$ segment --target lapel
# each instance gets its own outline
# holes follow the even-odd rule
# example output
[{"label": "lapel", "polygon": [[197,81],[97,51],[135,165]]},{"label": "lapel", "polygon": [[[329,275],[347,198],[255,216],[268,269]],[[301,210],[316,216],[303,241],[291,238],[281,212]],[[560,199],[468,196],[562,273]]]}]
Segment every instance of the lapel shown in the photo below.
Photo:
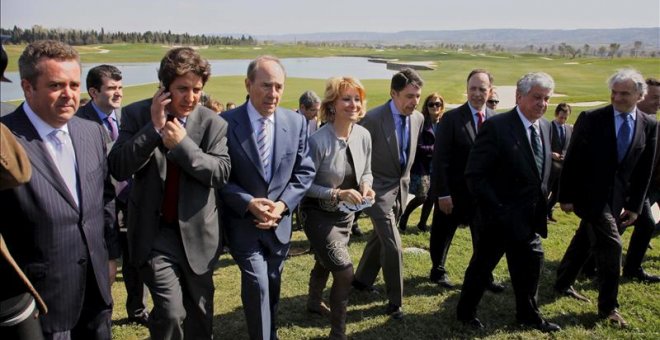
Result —
[{"label": "lapel", "polygon": [[552,154],[551,143],[551,135],[553,132],[553,128],[549,122],[544,118],[539,118],[539,125],[541,132],[541,138],[543,143],[544,155],[544,170],[542,180],[546,183],[549,177],[552,161],[551,152]]},{"label": "lapel", "polygon": [[[532,149],[527,135],[527,131],[525,130],[525,126],[522,121],[518,115],[517,110],[514,108],[513,110],[508,112],[510,116],[511,127],[511,131],[514,136],[515,142],[519,150],[522,150],[522,153],[527,161],[527,164],[533,169],[532,171],[536,174],[537,178],[542,179],[537,168]],[[548,143],[544,143],[544,148],[548,149],[547,148]],[[543,141],[543,136],[541,136],[541,137]]]},{"label": "lapel", "polygon": [[79,113],[81,117],[95,122],[99,124],[104,124],[104,122],[99,118],[97,113],[92,104],[91,100],[79,110]]},{"label": "lapel", "polygon": [[255,138],[254,137],[254,132],[251,125],[247,111],[247,103],[238,108],[232,118],[235,123],[235,127],[232,132],[235,136],[241,147],[249,160],[254,166],[264,180],[265,180],[265,175],[259,157]]},{"label": "lapel", "polygon": [[[629,150],[633,150],[636,145],[640,145],[644,131],[645,127],[643,123],[645,113],[636,108],[635,116],[636,114],[634,133]],[[626,156],[626,158],[630,156],[634,152],[629,151]]]},{"label": "lapel", "polygon": [[475,130],[474,122],[472,117],[472,113],[469,106],[467,102],[461,107],[461,114],[462,120],[461,125],[468,137],[472,145],[474,142],[476,137]]},{"label": "lapel", "polygon": [[[86,157],[94,155],[94,147],[90,142],[85,140],[84,134],[88,132],[84,130],[76,118],[73,118],[67,123],[73,146],[76,159],[77,171],[77,179],[80,195],[79,200],[80,208],[82,209],[84,202],[82,193],[86,192],[87,181],[82,180],[87,178],[87,174],[98,166],[98,164],[94,163],[92,159]],[[66,198],[74,199],[70,195]],[[73,199],[70,203],[75,205]]]},{"label": "lapel", "polygon": [[[17,110],[15,116],[15,125],[11,128],[20,136],[24,143],[22,143],[29,156],[33,169],[41,173],[46,181],[47,180],[74,209],[78,209],[72,196],[58,170],[45,144],[41,139],[38,133],[31,123],[21,105]],[[74,152],[76,147],[74,140]],[[78,164],[81,161],[77,160]],[[73,135],[70,137],[73,139]]]},{"label": "lapel", "polygon": [[398,144],[396,136],[396,129],[393,117],[393,114],[389,106],[390,101],[389,101],[381,107],[384,108],[379,112],[384,117],[376,117],[377,120],[381,120],[382,122],[381,126],[383,134],[385,138],[386,143],[394,162],[391,164],[396,164],[398,169],[400,164],[399,149]]},{"label": "lapel", "polygon": [[407,168],[411,167],[415,156],[418,143],[418,140],[420,136],[420,132],[422,131],[424,119],[422,114],[415,110],[410,116],[410,123],[408,127],[409,131],[410,140],[408,148],[408,155],[406,167]]},{"label": "lapel", "polygon": [[286,141],[291,140],[287,136],[287,132],[291,130],[290,121],[286,111],[277,107],[274,118],[275,122],[274,129],[274,143],[272,171],[271,182],[274,177],[286,151],[288,146]]},{"label": "lapel", "polygon": [[613,164],[618,164],[617,155],[617,144],[615,126],[614,110],[611,104],[601,110],[601,116],[599,120],[603,124],[602,128],[604,139],[605,145],[600,146],[603,148],[604,153],[610,157],[610,162]]}]

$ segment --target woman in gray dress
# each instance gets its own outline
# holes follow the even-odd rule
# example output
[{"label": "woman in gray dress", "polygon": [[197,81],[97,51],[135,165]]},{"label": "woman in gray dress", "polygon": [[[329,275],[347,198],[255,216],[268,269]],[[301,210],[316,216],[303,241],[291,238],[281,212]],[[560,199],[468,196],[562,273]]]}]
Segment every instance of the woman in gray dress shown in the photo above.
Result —
[{"label": "woman in gray dress", "polygon": [[[373,202],[376,193],[371,188],[373,180],[371,169],[371,140],[369,132],[364,128],[355,124],[365,115],[365,90],[358,80],[350,77],[335,77],[328,80],[320,112],[321,120],[327,122],[309,138],[310,153],[317,169],[315,179],[302,204],[304,229],[314,251],[316,262],[310,276],[307,311],[324,315],[330,314],[331,324],[330,339],[345,339],[346,308],[354,274],[352,262],[348,250],[348,245],[354,212],[343,212],[338,209],[340,202],[357,205],[369,200]],[[322,301],[322,294],[330,272],[333,276],[333,282],[330,294],[329,309]]]}]

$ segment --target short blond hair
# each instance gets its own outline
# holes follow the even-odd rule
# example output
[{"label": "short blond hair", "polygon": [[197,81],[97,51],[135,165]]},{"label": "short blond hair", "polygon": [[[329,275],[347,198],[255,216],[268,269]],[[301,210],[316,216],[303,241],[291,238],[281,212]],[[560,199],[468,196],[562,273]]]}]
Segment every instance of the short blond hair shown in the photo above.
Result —
[{"label": "short blond hair", "polygon": [[347,76],[341,77],[332,77],[327,81],[323,99],[321,103],[319,118],[322,122],[334,122],[335,114],[333,106],[334,102],[339,98],[342,93],[349,89],[356,89],[359,95],[361,104],[361,109],[358,116],[358,120],[362,119],[366,112],[366,93],[365,89],[358,79]]}]

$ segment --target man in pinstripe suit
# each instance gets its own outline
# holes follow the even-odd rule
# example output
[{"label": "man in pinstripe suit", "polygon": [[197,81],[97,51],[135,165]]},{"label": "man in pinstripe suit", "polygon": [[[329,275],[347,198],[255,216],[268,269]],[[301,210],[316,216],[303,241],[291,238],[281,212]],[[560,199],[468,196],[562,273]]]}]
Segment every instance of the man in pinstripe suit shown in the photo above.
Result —
[{"label": "man in pinstripe suit", "polygon": [[79,104],[81,69],[79,55],[72,47],[57,41],[37,41],[27,46],[19,60],[21,83],[26,100],[21,106],[2,120],[13,132],[28,154],[34,172],[28,184],[0,192],[0,204],[3,208],[3,221],[0,230],[16,261],[26,274],[49,307],[49,313],[40,317],[45,339],[110,339],[112,303],[110,284],[117,266],[109,259],[118,257],[116,231],[112,226],[114,219],[113,189],[107,169],[105,143],[106,133],[102,126],[74,116]]}]

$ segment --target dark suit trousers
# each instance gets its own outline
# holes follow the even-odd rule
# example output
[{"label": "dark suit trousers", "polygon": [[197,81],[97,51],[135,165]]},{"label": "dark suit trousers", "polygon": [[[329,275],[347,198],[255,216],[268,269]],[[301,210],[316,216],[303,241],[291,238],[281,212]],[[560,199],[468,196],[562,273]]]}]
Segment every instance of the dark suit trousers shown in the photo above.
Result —
[{"label": "dark suit trousers", "polygon": [[111,328],[112,306],[106,305],[98,289],[98,285],[91,264],[87,265],[87,277],[83,305],[79,319],[74,328],[68,331],[49,333],[44,333],[44,338],[48,340],[58,340],[63,339],[78,340],[86,340],[90,339],[99,340],[111,340]]},{"label": "dark suit trousers", "polygon": [[631,237],[623,270],[624,274],[633,274],[641,270],[642,270],[642,262],[651,240],[656,226],[651,207],[660,199],[660,191],[650,190],[644,203],[642,211],[634,225],[634,229]]},{"label": "dark suit trousers", "polygon": [[[550,193],[548,199],[548,217],[552,216],[552,211],[554,207],[558,200],[559,182],[561,171],[551,168],[551,173],[549,177],[548,186]],[[553,166],[554,168],[554,163]]]},{"label": "dark suit trousers", "polygon": [[[597,217],[590,221],[583,219],[580,224],[557,270],[557,280],[555,285],[556,289],[564,289],[572,285],[575,281],[577,276],[590,254],[594,257],[598,274],[599,295],[598,300],[598,310],[601,315],[606,315],[619,306],[617,301],[622,251],[622,244],[616,221],[611,212],[604,212]],[[611,209],[606,207],[607,211]]]},{"label": "dark suit trousers", "polygon": [[528,324],[536,324],[542,321],[537,303],[537,296],[538,284],[544,257],[540,236],[536,235],[527,241],[514,241],[504,235],[497,235],[493,233],[493,235],[488,234],[478,240],[473,256],[465,274],[465,278],[457,308],[457,319],[462,320],[469,320],[476,317],[476,308],[489,282],[489,276],[503,255],[506,254],[509,271],[516,301],[516,318],[518,322]]},{"label": "dark suit trousers", "polygon": [[127,232],[120,232],[120,236],[119,238],[122,249],[122,274],[125,287],[127,292],[126,305],[127,314],[129,318],[143,318],[147,312],[148,313],[146,304],[147,302],[147,292],[144,283],[140,277],[138,268],[131,264],[128,247]]},{"label": "dark suit trousers", "polygon": [[232,256],[241,270],[241,296],[250,339],[277,339],[277,332],[276,319],[281,287],[281,276],[285,260],[289,250],[289,243],[285,244],[280,243],[272,229],[266,230],[258,229],[258,239],[239,239],[243,235],[238,231],[229,234],[230,250]]},{"label": "dark suit trousers", "polygon": [[[430,238],[430,244],[429,249],[432,262],[432,267],[430,273],[430,280],[440,279],[448,273],[445,266],[448,252],[456,230],[460,223],[453,214],[447,215],[440,210],[436,201],[435,205]],[[475,227],[470,224],[469,226],[472,239],[473,250],[476,249],[478,234]],[[489,276],[489,282],[493,281],[492,272]]]},{"label": "dark suit trousers", "polygon": [[212,279],[212,269],[201,275],[195,274],[190,267],[184,252],[179,230],[174,227],[165,227],[161,225],[161,230],[154,242],[154,246],[147,261],[140,268],[140,275],[150,291],[154,303],[154,307],[149,319],[149,331],[152,339],[212,339],[213,303],[214,286]]}]

